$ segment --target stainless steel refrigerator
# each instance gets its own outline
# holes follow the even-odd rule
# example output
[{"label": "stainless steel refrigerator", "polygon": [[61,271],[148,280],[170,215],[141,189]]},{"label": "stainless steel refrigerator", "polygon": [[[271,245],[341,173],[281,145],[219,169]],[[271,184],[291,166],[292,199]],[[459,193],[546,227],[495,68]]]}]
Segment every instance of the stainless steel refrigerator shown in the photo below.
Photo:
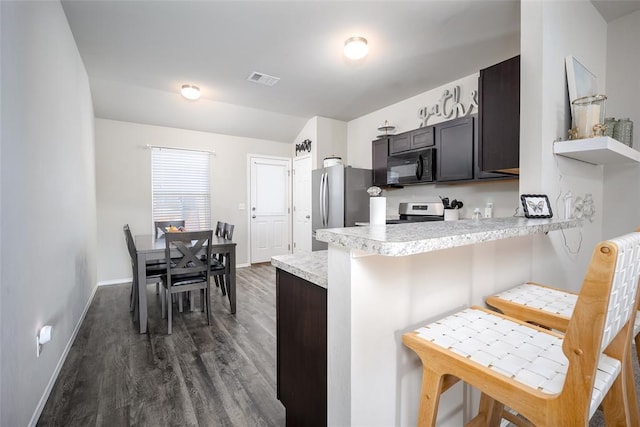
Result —
[{"label": "stainless steel refrigerator", "polygon": [[318,241],[315,237],[317,229],[330,228],[336,228],[354,226],[356,222],[369,222],[369,196],[366,191],[372,184],[372,170],[347,167],[343,165],[336,165],[312,171],[312,251],[327,249],[327,243]]}]

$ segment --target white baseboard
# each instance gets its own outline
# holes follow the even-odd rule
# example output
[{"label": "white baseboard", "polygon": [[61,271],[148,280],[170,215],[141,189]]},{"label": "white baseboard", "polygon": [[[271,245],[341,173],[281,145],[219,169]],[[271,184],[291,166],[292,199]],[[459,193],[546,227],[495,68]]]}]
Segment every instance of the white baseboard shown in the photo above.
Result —
[{"label": "white baseboard", "polygon": [[132,282],[132,278],[124,278],[122,279],[117,279],[100,281],[98,282],[98,286],[105,286],[119,284],[127,283],[131,283]]},{"label": "white baseboard", "polygon": [[242,264],[236,264],[236,268],[239,268],[248,267],[252,264],[248,263],[244,263]]},{"label": "white baseboard", "polygon": [[44,392],[28,425],[30,427],[34,427],[39,419],[40,416],[48,399],[62,367],[74,342],[78,332],[83,322],[97,290],[99,285],[98,283],[94,288],[90,297],[80,317],[68,342],[55,368]]}]

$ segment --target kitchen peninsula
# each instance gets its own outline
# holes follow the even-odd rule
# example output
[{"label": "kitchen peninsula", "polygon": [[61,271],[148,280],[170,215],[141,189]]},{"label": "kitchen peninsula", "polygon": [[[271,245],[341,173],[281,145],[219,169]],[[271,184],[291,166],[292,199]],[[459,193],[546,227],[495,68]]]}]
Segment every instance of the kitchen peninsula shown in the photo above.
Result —
[{"label": "kitchen peninsula", "polygon": [[[419,223],[317,230],[317,238],[330,244],[326,253],[274,257],[272,262],[278,269],[279,278],[282,274],[297,276],[305,283],[326,292],[327,426],[361,426],[416,425],[421,376],[421,362],[400,343],[402,334],[465,306],[483,303],[485,297],[527,280],[531,275],[533,239],[546,239],[546,233],[581,226],[578,220],[508,218]],[[469,419],[477,404],[476,397],[465,387],[458,384],[441,397],[439,426],[457,426]],[[303,272],[305,265],[321,264],[326,255],[326,284],[318,279],[323,270]]]}]

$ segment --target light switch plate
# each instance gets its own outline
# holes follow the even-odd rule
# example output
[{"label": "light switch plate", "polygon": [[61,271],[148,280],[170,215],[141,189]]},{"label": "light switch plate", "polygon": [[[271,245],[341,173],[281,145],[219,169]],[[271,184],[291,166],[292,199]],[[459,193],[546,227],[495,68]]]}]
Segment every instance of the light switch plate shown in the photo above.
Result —
[{"label": "light switch plate", "polygon": [[238,208],[240,210],[245,210],[246,208],[246,204],[244,203],[239,203]]}]

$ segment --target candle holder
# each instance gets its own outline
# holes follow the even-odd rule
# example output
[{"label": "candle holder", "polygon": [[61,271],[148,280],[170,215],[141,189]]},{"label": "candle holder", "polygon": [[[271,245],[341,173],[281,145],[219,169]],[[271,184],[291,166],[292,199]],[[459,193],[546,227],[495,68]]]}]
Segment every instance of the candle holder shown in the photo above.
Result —
[{"label": "candle holder", "polygon": [[572,135],[576,139],[589,138],[603,134],[604,128],[603,128],[605,113],[605,100],[608,98],[604,95],[593,95],[583,97],[576,99],[572,102],[573,108],[573,124],[572,128],[577,134]]}]

